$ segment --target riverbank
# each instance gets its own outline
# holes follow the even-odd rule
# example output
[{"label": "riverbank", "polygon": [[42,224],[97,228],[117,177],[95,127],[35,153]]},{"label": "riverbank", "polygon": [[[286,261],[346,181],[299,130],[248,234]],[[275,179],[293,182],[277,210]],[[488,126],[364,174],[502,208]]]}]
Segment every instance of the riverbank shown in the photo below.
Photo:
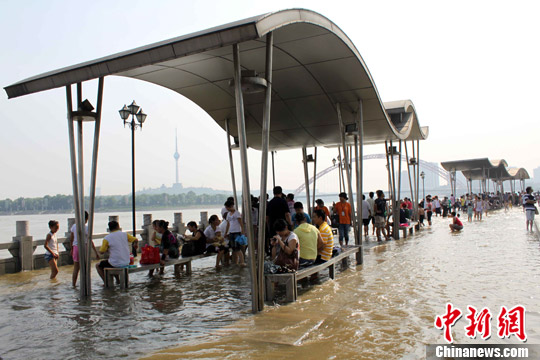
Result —
[{"label": "riverbank", "polygon": [[[147,206],[137,207],[137,212],[150,213],[156,211],[163,211],[170,210],[176,212],[184,210],[200,209],[205,206],[213,208],[224,204],[220,203],[200,205],[200,204],[180,206]],[[54,211],[50,210],[46,211],[29,210],[25,211],[15,212],[10,212],[0,211],[0,216],[13,216],[36,215],[59,215],[70,214],[70,213],[74,216],[74,212],[66,212],[66,210],[60,210]],[[110,214],[122,212],[131,212],[131,207],[127,206],[125,207],[100,209],[96,209],[94,213],[103,214],[105,213]]]}]

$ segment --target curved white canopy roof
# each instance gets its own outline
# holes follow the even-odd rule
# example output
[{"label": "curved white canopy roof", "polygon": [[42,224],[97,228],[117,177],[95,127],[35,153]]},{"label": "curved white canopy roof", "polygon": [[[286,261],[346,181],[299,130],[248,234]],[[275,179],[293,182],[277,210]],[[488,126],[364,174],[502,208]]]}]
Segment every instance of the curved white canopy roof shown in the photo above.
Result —
[{"label": "curved white canopy roof", "polygon": [[500,160],[490,160],[487,158],[479,158],[477,159],[471,159],[441,162],[441,166],[448,171],[459,171],[480,170],[484,169],[486,170],[501,167],[507,167],[508,165],[506,161],[502,159]]},{"label": "curved white canopy roof", "polygon": [[[367,67],[355,46],[339,27],[320,14],[305,9],[291,9],[265,14],[191,34],[171,39],[36,76],[6,87],[7,96],[12,98],[110,75],[125,76],[154,83],[176,91],[199,105],[224,129],[226,119],[230,119],[231,135],[237,134],[234,89],[228,84],[233,76],[232,44],[239,44],[241,65],[244,70],[254,70],[262,76],[265,70],[265,35],[274,32],[274,44],[270,146],[271,150],[310,146],[332,146],[341,144],[335,103],[340,103],[345,124],[354,123],[359,98],[363,100],[364,128],[364,143],[378,143],[386,140],[425,139],[428,134],[427,128],[420,127],[413,103],[408,100],[383,104]],[[248,146],[260,150],[264,93],[244,94]]]},{"label": "curved white canopy roof", "polygon": [[508,163],[504,159],[490,160],[487,158],[481,158],[479,159],[472,159],[452,161],[445,162],[441,162],[441,166],[448,171],[461,171],[466,178],[470,180],[492,179],[495,180],[508,180],[529,179],[529,173],[523,168],[508,167]]},{"label": "curved white canopy roof", "polygon": [[503,180],[507,180],[512,179],[518,180],[521,180],[530,179],[530,177],[526,169],[522,168],[521,168],[512,167],[507,169],[508,172],[510,176],[511,177]]}]

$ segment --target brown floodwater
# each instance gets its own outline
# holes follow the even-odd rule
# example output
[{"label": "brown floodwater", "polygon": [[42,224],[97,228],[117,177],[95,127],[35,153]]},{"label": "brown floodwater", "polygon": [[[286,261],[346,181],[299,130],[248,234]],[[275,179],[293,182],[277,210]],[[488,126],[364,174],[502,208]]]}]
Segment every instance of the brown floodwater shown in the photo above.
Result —
[{"label": "brown floodwater", "polygon": [[[501,306],[512,307],[519,304],[526,307],[527,344],[540,344],[540,249],[538,237],[525,231],[525,216],[518,208],[508,212],[496,211],[480,222],[465,223],[464,232],[451,234],[448,229],[449,219],[434,218],[434,225],[405,240],[393,241],[365,249],[364,265],[339,272],[335,281],[323,277],[321,284],[304,288],[299,292],[299,302],[288,304],[269,304],[261,314],[250,315],[248,270],[229,268],[217,274],[212,268],[212,258],[197,262],[192,277],[174,278],[170,272],[164,278],[148,279],[142,273],[132,277],[132,287],[126,291],[104,290],[94,278],[92,302],[82,304],[78,300],[78,292],[69,285],[69,267],[62,267],[59,281],[51,283],[43,270],[0,277],[0,355],[6,359],[47,358],[102,358],[187,359],[421,359],[425,357],[425,344],[444,342],[442,331],[434,327],[435,316],[444,314],[447,301],[464,311],[463,317],[453,328],[454,343],[519,344],[515,336],[501,340],[497,335],[497,316]],[[493,314],[491,339],[467,339],[464,330],[467,305],[489,308]]]}]

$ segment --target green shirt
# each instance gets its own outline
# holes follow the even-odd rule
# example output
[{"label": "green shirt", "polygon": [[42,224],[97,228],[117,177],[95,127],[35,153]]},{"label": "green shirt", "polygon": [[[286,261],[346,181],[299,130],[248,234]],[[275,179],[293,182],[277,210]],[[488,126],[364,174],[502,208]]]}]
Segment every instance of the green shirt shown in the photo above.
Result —
[{"label": "green shirt", "polygon": [[299,240],[299,244],[300,258],[307,260],[315,260],[317,257],[318,229],[314,226],[308,223],[304,223],[295,228],[294,232],[297,236]]}]

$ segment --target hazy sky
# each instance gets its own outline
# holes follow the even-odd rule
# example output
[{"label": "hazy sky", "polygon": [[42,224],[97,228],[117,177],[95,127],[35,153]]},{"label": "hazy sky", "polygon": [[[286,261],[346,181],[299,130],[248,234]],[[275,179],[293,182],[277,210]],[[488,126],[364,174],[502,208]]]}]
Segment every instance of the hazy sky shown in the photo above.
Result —
[{"label": "hazy sky", "polygon": [[[511,166],[525,167],[530,173],[540,162],[536,134],[540,129],[536,108],[540,97],[540,48],[538,44],[540,1],[459,1],[447,2],[425,1],[123,1],[0,1],[0,31],[2,48],[0,82],[2,87],[37,74],[267,12],[294,7],[303,7],[323,14],[339,26],[353,41],[369,68],[383,101],[410,99],[414,102],[421,124],[430,126],[430,136],[421,146],[421,158],[432,161],[485,157],[506,159]],[[181,95],[155,85],[136,80],[111,76],[105,79],[102,131],[98,171],[98,186],[103,194],[127,194],[131,188],[131,139],[129,130],[124,128],[117,110],[134,99],[148,115],[144,128],[136,133],[137,189],[173,184],[174,180],[174,130],[178,128],[180,160],[180,181],[186,186],[206,186],[221,189],[231,189],[225,133],[206,113]],[[0,165],[0,199],[71,193],[65,90],[61,88],[9,100],[3,90],[0,99]],[[277,183],[292,190],[303,182],[301,150],[276,153]],[[364,189],[386,188],[386,172],[381,160],[365,163]],[[250,151],[251,187],[259,188],[260,152]],[[337,172],[318,182],[323,192],[337,191]],[[336,150],[319,150],[319,169],[330,166]],[[95,85],[85,85],[85,94],[95,106]],[[384,146],[366,146],[366,153],[382,153]],[[86,145],[91,145],[92,126],[88,126]],[[86,165],[90,165],[90,151],[86,151]],[[239,170],[238,154],[234,155]]]}]

